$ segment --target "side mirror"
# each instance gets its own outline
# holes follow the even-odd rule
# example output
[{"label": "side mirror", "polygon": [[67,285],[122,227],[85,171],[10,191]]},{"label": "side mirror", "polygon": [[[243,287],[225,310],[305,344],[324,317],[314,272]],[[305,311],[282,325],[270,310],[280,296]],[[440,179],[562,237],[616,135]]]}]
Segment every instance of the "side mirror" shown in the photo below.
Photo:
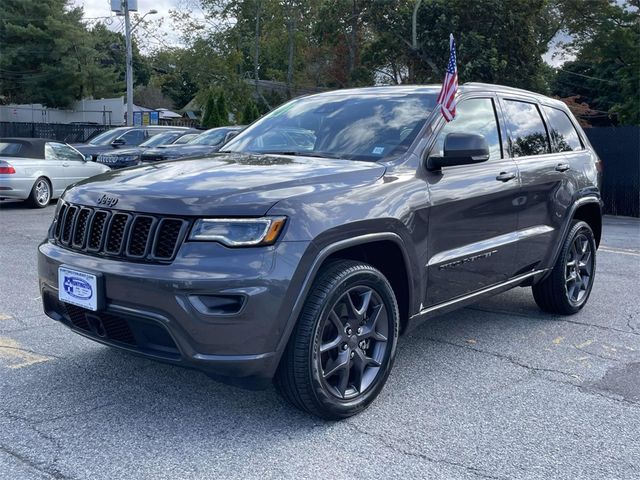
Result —
[{"label": "side mirror", "polygon": [[443,167],[459,165],[473,164],[487,161],[490,155],[489,148],[484,136],[478,134],[462,133],[450,133],[445,137],[444,146],[444,155],[441,157],[429,157],[427,165],[429,169],[439,169]]},{"label": "side mirror", "polygon": [[125,140],[121,138],[115,138],[111,143],[112,146],[117,148],[118,146],[125,145]]}]

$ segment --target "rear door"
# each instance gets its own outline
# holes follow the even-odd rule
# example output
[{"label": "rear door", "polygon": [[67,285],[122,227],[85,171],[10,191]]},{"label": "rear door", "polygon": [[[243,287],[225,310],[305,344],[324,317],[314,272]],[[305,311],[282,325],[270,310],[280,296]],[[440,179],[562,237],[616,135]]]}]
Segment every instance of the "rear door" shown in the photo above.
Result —
[{"label": "rear door", "polygon": [[457,104],[457,117],[440,131],[431,150],[430,155],[441,155],[445,136],[453,132],[477,133],[484,136],[490,148],[490,160],[479,164],[444,167],[440,171],[427,172],[427,180],[431,201],[429,217],[429,225],[426,306],[438,304],[507,280],[510,274],[515,258],[516,247],[514,237],[517,227],[518,198],[520,194],[518,170],[514,161],[504,154],[504,134],[499,125],[496,98],[492,95],[476,96],[466,96]]},{"label": "rear door", "polygon": [[[542,263],[550,249],[558,240],[565,215],[572,199],[569,170],[571,161],[565,153],[558,152],[558,143],[553,139],[545,121],[545,108],[534,99],[505,97],[501,99],[508,132],[509,151],[520,172],[522,187],[518,226],[519,234],[517,261],[518,274],[535,270]],[[561,131],[567,131],[564,125]],[[573,143],[572,138],[567,139]]]}]

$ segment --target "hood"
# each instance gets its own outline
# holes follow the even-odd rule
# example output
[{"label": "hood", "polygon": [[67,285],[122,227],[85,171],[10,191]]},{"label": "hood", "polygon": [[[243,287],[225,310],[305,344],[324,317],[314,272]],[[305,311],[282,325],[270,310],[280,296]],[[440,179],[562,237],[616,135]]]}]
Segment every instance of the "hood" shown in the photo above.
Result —
[{"label": "hood", "polygon": [[163,162],[110,172],[79,182],[65,193],[63,200],[89,206],[96,206],[98,198],[106,194],[115,202],[113,208],[121,210],[172,215],[199,216],[233,215],[255,216],[264,215],[277,201],[299,195],[307,195],[316,191],[354,187],[376,181],[384,174],[385,167],[377,163],[290,156],[254,155],[233,153],[177,162]]},{"label": "hood", "polygon": [[217,152],[221,146],[199,145],[182,144],[184,145],[179,145],[159,147],[148,149],[144,152],[143,161],[144,157],[169,159],[193,157],[206,155]]},{"label": "hood", "polygon": [[72,146],[84,155],[91,155],[94,161],[100,153],[112,153],[118,150],[110,145],[90,145],[85,143],[83,144],[72,144]]},{"label": "hood", "polygon": [[134,155],[137,156],[142,154],[146,149],[145,147],[132,147],[134,148],[118,149],[112,149],[108,151],[101,153],[112,157],[119,157],[130,156]]}]

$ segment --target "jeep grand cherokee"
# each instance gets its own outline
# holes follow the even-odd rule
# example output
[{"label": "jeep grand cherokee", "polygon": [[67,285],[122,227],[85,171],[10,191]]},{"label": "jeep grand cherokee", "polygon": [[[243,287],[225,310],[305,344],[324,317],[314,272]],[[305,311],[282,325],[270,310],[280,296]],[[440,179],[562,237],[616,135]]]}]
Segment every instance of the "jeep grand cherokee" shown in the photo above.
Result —
[{"label": "jeep grand cherokee", "polygon": [[170,363],[196,368],[225,381],[258,388],[274,380],[281,394],[295,406],[325,418],[344,418],[363,410],[379,393],[392,369],[398,336],[431,317],[517,286],[530,286],[541,309],[558,314],[575,314],[585,305],[592,289],[601,230],[600,163],[581,128],[563,103],[525,91],[483,84],[466,84],[460,88],[456,119],[446,124],[435,105],[439,86],[383,87],[336,91],[295,99],[257,121],[226,145],[223,152],[203,159],[159,163],[101,175],[68,189],[59,202],[47,239],[39,246],[39,275],[45,314],[95,341]]}]

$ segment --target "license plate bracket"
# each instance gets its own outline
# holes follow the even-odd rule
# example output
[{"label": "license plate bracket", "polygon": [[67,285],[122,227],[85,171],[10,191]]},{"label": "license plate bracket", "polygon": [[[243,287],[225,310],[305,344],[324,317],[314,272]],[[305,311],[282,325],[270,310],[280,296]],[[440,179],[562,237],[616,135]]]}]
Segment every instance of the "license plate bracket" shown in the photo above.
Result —
[{"label": "license plate bracket", "polygon": [[101,274],[84,271],[69,267],[65,265],[61,265],[58,269],[58,296],[60,301],[81,307],[89,310],[96,311],[103,308],[103,278]]}]

